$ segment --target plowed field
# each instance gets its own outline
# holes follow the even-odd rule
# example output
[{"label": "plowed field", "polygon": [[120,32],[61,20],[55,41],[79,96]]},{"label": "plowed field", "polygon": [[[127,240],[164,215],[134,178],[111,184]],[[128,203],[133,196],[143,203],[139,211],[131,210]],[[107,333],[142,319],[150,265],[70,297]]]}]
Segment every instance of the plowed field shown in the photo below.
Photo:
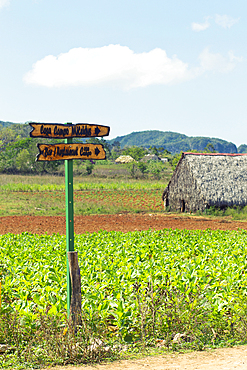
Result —
[{"label": "plowed field", "polygon": [[[228,230],[247,229],[247,222],[237,222],[224,219],[213,219],[200,217],[181,215],[149,214],[117,214],[115,215],[99,215],[75,216],[74,222],[75,224],[75,233],[79,234],[87,232],[96,232],[100,230],[112,231],[112,230],[125,232],[138,230],[137,231],[152,229],[157,230],[166,228],[179,229],[213,229]],[[59,216],[51,216],[47,217],[43,216],[9,216],[0,218],[0,234],[11,233],[18,233],[27,232],[41,234],[45,233],[50,234],[57,233],[62,234],[66,234],[66,226],[65,217]]]}]

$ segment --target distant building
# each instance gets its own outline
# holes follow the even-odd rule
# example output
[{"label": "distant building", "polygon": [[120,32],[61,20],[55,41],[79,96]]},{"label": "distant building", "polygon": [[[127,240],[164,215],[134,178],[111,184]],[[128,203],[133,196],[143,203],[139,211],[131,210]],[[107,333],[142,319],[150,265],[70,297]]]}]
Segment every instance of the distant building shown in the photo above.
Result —
[{"label": "distant building", "polygon": [[154,154],[148,154],[144,156],[141,160],[142,162],[155,161],[161,161],[161,158]]},{"label": "distant building", "polygon": [[168,162],[168,158],[164,157],[166,158],[161,158],[163,157],[160,158],[163,163],[164,163]]},{"label": "distant building", "polygon": [[194,212],[198,210],[203,211],[207,208],[213,206],[221,208],[236,206],[242,207],[247,205],[247,154],[230,154],[208,153],[188,153],[184,152],[181,157],[169,183],[163,194],[164,207],[169,207],[170,210],[185,212]]},{"label": "distant building", "polygon": [[117,163],[128,163],[135,162],[135,159],[132,157],[128,155],[123,155],[119,157],[114,161]]}]

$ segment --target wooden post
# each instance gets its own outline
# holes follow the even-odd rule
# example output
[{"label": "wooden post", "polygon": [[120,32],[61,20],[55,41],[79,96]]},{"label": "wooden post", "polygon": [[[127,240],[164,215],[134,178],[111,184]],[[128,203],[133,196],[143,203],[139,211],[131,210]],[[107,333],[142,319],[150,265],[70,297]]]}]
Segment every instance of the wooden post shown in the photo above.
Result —
[{"label": "wooden post", "polygon": [[76,329],[76,326],[81,324],[81,281],[80,270],[78,262],[78,255],[76,251],[72,251],[74,252],[67,252],[68,256],[69,270],[70,274],[70,278],[72,290],[71,300],[70,305],[70,317],[72,320],[75,327]]},{"label": "wooden post", "polygon": [[[66,248],[67,252],[74,251],[74,219],[73,196],[73,160],[65,160],[65,187],[66,219]],[[68,319],[70,314],[71,294],[71,282],[69,274],[69,270],[68,259],[67,260],[67,311]],[[72,138],[65,139],[65,144],[72,144]]]},{"label": "wooden post", "polygon": [[[71,266],[69,266],[69,253],[74,251],[74,219],[73,196],[73,159],[106,159],[106,154],[104,148],[101,144],[87,144],[85,145],[81,143],[73,144],[73,137],[97,137],[108,136],[110,131],[110,127],[106,126],[83,123],[72,125],[72,123],[63,124],[55,123],[42,123],[30,122],[29,125],[33,128],[30,133],[30,137],[36,137],[60,139],[65,138],[65,144],[37,144],[40,153],[36,156],[36,161],[42,161],[65,160],[65,176],[66,232],[66,248],[67,254],[66,258],[67,272],[67,314],[69,319],[70,315],[76,323],[76,316],[81,319],[81,290],[80,273],[77,254],[76,256],[77,266],[76,268],[73,261],[75,257],[71,257]],[[73,277],[73,306],[71,310],[71,281]],[[1,280],[0,282],[0,308],[1,306]],[[73,271],[77,271],[75,275]]]}]

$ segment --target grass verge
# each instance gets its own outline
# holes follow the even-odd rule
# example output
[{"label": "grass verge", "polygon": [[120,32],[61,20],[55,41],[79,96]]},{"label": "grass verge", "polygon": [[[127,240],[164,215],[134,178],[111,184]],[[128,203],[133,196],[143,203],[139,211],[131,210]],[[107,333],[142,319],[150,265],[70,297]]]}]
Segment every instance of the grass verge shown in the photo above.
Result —
[{"label": "grass verge", "polygon": [[247,220],[247,206],[243,207],[235,206],[234,207],[230,207],[222,209],[220,209],[216,207],[211,207],[208,209],[206,209],[204,214],[208,216],[221,217],[225,217],[229,218],[233,220]]}]

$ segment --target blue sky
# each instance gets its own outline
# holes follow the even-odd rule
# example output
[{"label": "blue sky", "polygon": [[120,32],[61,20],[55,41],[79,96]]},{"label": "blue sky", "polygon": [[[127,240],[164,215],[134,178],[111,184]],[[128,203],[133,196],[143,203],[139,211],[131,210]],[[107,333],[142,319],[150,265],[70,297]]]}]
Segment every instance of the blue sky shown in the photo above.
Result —
[{"label": "blue sky", "polygon": [[111,127],[110,138],[136,131],[150,130],[175,131],[191,136],[218,137],[238,144],[247,143],[247,53],[246,45],[247,23],[247,1],[211,0],[204,1],[160,0],[86,0],[0,0],[0,120],[18,122],[36,121],[41,122],[83,122],[103,124]]}]

